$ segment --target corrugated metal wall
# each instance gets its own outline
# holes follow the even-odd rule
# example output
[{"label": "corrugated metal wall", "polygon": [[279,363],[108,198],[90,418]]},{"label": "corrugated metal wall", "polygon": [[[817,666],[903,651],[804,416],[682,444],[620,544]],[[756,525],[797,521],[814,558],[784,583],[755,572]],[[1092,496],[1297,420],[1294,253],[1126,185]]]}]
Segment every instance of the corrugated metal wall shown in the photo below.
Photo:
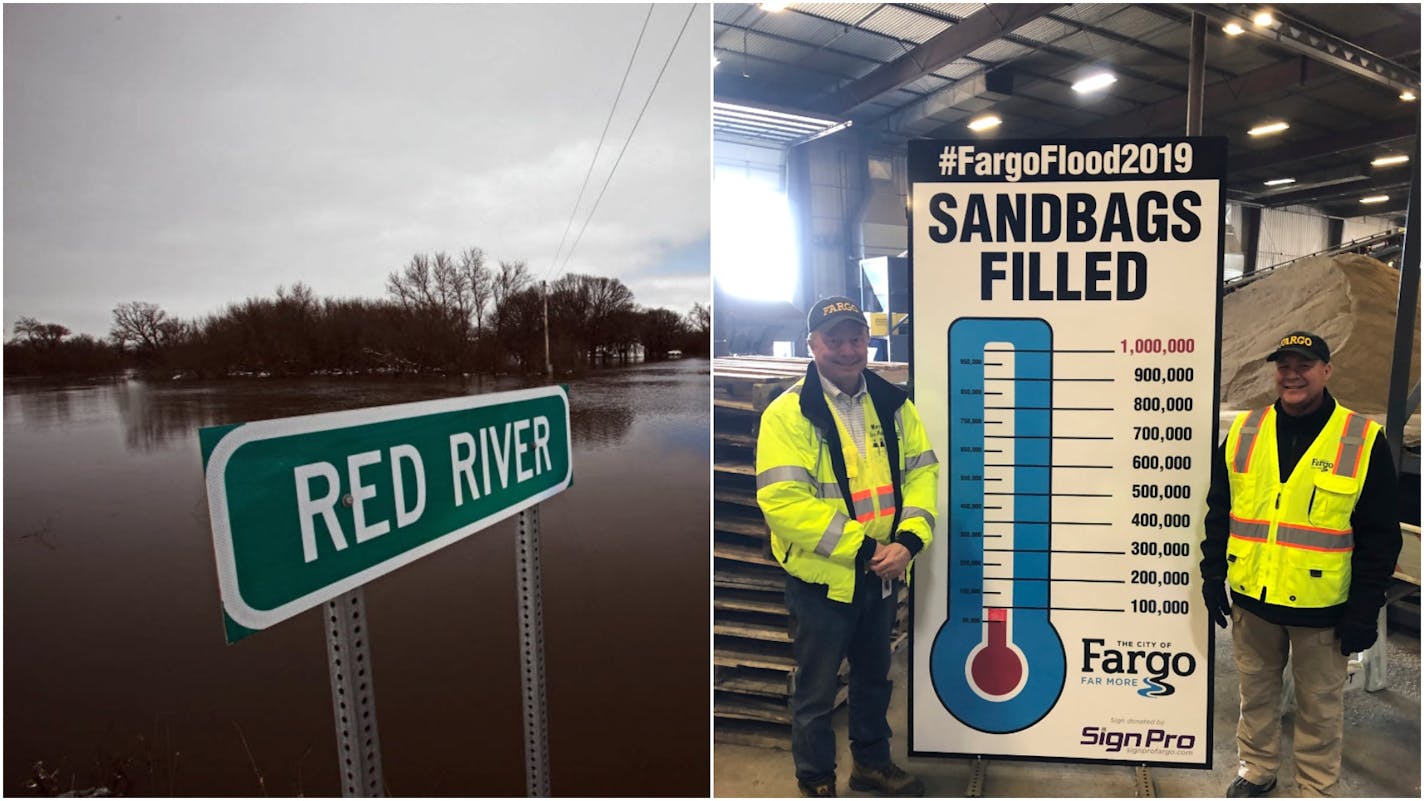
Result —
[{"label": "corrugated metal wall", "polygon": [[1347,242],[1357,239],[1388,231],[1396,227],[1392,222],[1391,218],[1383,217],[1361,217],[1344,220],[1342,242]]},{"label": "corrugated metal wall", "polygon": [[1317,214],[1293,208],[1279,209],[1262,209],[1257,262],[1258,269],[1274,265],[1326,249],[1328,245],[1328,222],[1326,218]]}]

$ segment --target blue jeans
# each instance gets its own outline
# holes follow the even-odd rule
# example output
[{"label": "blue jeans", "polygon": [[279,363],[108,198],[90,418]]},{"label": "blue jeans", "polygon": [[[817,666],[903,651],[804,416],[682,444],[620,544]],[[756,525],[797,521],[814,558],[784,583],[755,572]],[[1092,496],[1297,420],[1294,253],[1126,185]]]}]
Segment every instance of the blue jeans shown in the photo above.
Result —
[{"label": "blue jeans", "polygon": [[791,633],[797,669],[791,700],[792,722],[792,752],[798,779],[809,784],[834,779],[836,747],[831,720],[839,682],[838,673],[842,658],[849,660],[849,733],[853,760],[865,767],[880,767],[890,762],[889,739],[892,732],[886,716],[892,692],[890,637],[894,621],[899,582],[895,582],[888,597],[883,597],[882,580],[869,573],[859,575],[852,603],[841,603],[827,599],[825,585],[811,584],[787,575],[786,601],[791,618]]}]

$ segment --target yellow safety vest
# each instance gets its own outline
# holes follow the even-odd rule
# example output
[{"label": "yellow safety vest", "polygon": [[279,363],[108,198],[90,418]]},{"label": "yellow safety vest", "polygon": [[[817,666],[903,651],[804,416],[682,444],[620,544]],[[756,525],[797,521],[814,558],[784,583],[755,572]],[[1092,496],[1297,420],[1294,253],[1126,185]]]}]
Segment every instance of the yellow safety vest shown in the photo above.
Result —
[{"label": "yellow safety vest", "polygon": [[1350,518],[1363,486],[1379,424],[1338,404],[1327,422],[1300,459],[1287,482],[1280,479],[1274,406],[1241,414],[1234,421],[1227,438],[1226,449],[1231,495],[1230,532],[1227,547],[1227,582],[1234,591],[1269,604],[1299,608],[1324,608],[1344,603],[1348,597],[1354,541]]},{"label": "yellow safety vest", "polygon": [[[827,403],[838,431],[851,497],[847,505],[830,459],[829,442],[801,411],[799,395],[805,379],[774,400],[762,414],[756,452],[757,499],[771,532],[772,551],[788,573],[810,583],[827,584],[827,598],[849,604],[855,589],[855,558],[867,536],[885,544],[891,541],[896,513],[894,489],[881,423],[868,392],[862,399],[866,424],[865,442],[858,448],[831,404]],[[894,414],[901,475],[901,504],[898,529],[914,534],[927,548],[932,538],[936,510],[939,466],[920,419],[911,402],[907,400]]]}]

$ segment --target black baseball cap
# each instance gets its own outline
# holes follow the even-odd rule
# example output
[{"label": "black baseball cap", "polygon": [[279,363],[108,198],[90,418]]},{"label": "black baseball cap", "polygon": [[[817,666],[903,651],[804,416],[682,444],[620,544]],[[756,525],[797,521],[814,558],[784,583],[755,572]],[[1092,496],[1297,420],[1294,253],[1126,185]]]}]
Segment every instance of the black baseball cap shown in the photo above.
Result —
[{"label": "black baseball cap", "polygon": [[1293,331],[1282,338],[1273,352],[1266,357],[1266,361],[1276,361],[1284,352],[1293,352],[1326,363],[1330,363],[1330,349],[1325,340],[1317,334],[1307,331]]},{"label": "black baseball cap", "polygon": [[807,325],[808,333],[812,333],[821,328],[848,319],[852,319],[869,328],[860,305],[846,296],[830,296],[817,301],[811,308],[807,316]]}]

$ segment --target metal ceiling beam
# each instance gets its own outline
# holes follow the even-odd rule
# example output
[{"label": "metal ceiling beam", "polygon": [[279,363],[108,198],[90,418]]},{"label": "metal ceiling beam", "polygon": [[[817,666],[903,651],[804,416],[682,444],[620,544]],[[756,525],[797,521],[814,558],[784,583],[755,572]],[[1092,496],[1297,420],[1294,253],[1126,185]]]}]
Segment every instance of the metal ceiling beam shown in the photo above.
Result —
[{"label": "metal ceiling beam", "polygon": [[1391,192],[1391,200],[1381,204],[1365,206],[1355,202],[1351,204],[1341,203],[1324,203],[1316,205],[1317,210],[1327,216],[1333,217],[1350,218],[1366,216],[1385,217],[1399,214],[1406,211],[1408,207],[1407,187],[1402,187],[1403,191],[1396,193]]},{"label": "metal ceiling beam", "polygon": [[[1074,29],[1073,33],[1048,43],[1015,34],[1004,35],[1004,40],[1036,51],[1040,51],[1076,63],[1090,63],[1097,59],[1091,51],[1091,43],[1089,53],[1062,47],[1055,43],[1078,34],[1093,35],[1153,56],[1158,60],[1186,64],[1188,59],[1180,54],[1142,42],[1137,38],[1124,35],[1096,25],[1091,25],[1054,13],[1047,13],[1043,18]],[[1117,74],[1134,78],[1148,84],[1165,87],[1177,91],[1185,91],[1185,84],[1163,80],[1126,66],[1122,63],[1116,63],[1113,68]],[[932,6],[910,5],[910,9],[924,15],[954,24],[961,22],[961,18],[935,11]],[[1208,71],[1216,73],[1224,79],[1235,77],[1234,73],[1207,64]],[[1124,61],[1137,62],[1130,58]]]},{"label": "metal ceiling beam", "polygon": [[[1296,57],[1260,68],[1231,79],[1210,84],[1205,88],[1204,99],[1205,111],[1209,117],[1254,95],[1267,94],[1286,89],[1304,89],[1308,83],[1327,81],[1340,74],[1303,57]],[[1183,94],[1137,110],[1105,119],[1072,132],[1076,136],[1111,136],[1123,130],[1173,132],[1185,113],[1186,99]],[[1362,46],[1393,53],[1409,50],[1411,40],[1418,51],[1418,35],[1395,28],[1387,28],[1362,37]],[[1145,5],[1141,7],[1160,14],[1178,10],[1169,6]]]},{"label": "metal ceiling beam", "polygon": [[1276,197],[1290,193],[1301,193],[1313,190],[1323,194],[1326,187],[1335,187],[1370,180],[1372,171],[1363,162],[1307,172],[1291,171],[1290,175],[1281,174],[1271,175],[1273,179],[1292,178],[1293,183],[1271,187],[1265,186],[1262,180],[1242,180],[1241,175],[1228,172],[1234,185],[1228,190],[1231,194],[1253,203],[1268,204]]},{"label": "metal ceiling beam", "polygon": [[1271,27],[1258,27],[1252,21],[1252,15],[1264,7],[1240,4],[1191,4],[1184,7],[1205,16],[1220,24],[1235,22],[1251,35],[1313,60],[1398,91],[1410,90],[1417,94],[1421,89],[1419,73],[1363,47],[1273,10],[1277,23]]},{"label": "metal ceiling beam", "polygon": [[[1311,81],[1334,73],[1300,57],[1257,69],[1233,79],[1210,84],[1203,89],[1203,106],[1213,116],[1224,108],[1241,102],[1243,98],[1258,96],[1293,87],[1299,88]],[[1141,135],[1148,132],[1170,130],[1174,132],[1181,124],[1186,112],[1186,95],[1180,95],[1124,114],[1106,118],[1073,133],[1078,136],[1110,136],[1129,130]]]},{"label": "metal ceiling beam", "polygon": [[[1352,201],[1358,205],[1358,198],[1382,192],[1392,194],[1391,190],[1408,187],[1408,177],[1402,181],[1398,178],[1383,179],[1374,177],[1367,180],[1274,195],[1269,197],[1256,199],[1256,203],[1266,208],[1276,208],[1293,205],[1316,205],[1340,203]],[[1369,206],[1361,206],[1361,214],[1370,214]]]},{"label": "metal ceiling beam", "polygon": [[1248,170],[1252,171],[1269,169],[1293,162],[1369,147],[1413,136],[1416,128],[1416,120],[1407,118],[1385,122],[1378,122],[1338,134],[1334,134],[1295,144],[1278,146],[1265,151],[1239,152],[1228,160],[1228,174]]},{"label": "metal ceiling beam", "polygon": [[991,4],[938,34],[916,48],[833,93],[817,106],[827,113],[846,116],[878,97],[906,86],[925,75],[958,59],[1053,10],[1063,4]]}]

